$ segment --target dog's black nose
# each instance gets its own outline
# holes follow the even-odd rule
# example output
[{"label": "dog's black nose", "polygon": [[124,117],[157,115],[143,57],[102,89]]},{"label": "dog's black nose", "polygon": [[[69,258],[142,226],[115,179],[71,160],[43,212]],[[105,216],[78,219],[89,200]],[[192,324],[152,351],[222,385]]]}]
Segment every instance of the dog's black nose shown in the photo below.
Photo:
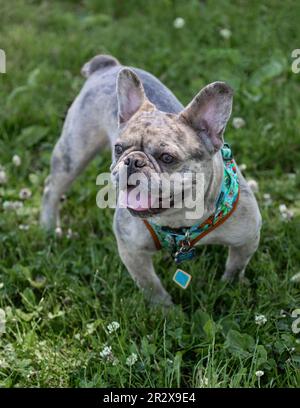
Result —
[{"label": "dog's black nose", "polygon": [[138,169],[144,167],[146,164],[145,160],[141,159],[142,158],[138,159],[134,157],[127,157],[124,161],[124,163],[127,167],[128,165],[128,170],[129,172],[133,172]]}]

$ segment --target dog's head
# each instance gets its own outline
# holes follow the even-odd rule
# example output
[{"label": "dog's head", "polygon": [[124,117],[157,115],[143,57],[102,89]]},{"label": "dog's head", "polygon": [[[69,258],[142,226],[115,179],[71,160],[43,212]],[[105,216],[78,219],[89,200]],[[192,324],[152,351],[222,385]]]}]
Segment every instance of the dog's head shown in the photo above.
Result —
[{"label": "dog's head", "polygon": [[[142,217],[147,217],[165,211],[161,192],[162,180],[166,175],[181,174],[195,174],[199,172],[203,174],[207,190],[212,178],[212,159],[222,146],[224,129],[231,113],[233,92],[229,86],[221,82],[217,82],[210,84],[201,90],[185,109],[176,114],[159,111],[146,97],[141,81],[132,70],[125,68],[120,71],[117,82],[118,116],[120,133],[115,143],[113,155],[113,162],[111,167],[113,180],[119,180],[121,175],[126,178],[127,195],[127,206],[132,214]],[[137,203],[128,197],[138,178],[141,188],[146,192],[146,199]],[[151,186],[156,183],[159,193],[155,197],[151,197],[150,184],[143,181],[152,179]],[[172,207],[175,193],[173,185],[169,194],[170,207]]]}]

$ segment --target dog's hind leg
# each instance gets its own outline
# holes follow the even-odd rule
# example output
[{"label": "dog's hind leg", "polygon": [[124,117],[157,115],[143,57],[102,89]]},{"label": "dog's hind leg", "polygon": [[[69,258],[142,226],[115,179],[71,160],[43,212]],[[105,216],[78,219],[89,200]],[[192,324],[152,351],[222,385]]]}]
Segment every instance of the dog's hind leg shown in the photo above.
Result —
[{"label": "dog's hind leg", "polygon": [[[49,229],[54,228],[59,222],[59,204],[61,196],[65,193],[75,179],[92,159],[108,142],[108,137],[114,138],[118,130],[115,109],[117,102],[115,92],[115,78],[119,63],[115,58],[105,55],[98,55],[84,65],[82,73],[87,79],[80,93],[75,100],[68,112],[61,136],[55,147],[52,155],[50,176],[46,180],[43,198],[41,217],[41,223],[44,228]],[[110,70],[115,70],[112,75],[108,75]]]},{"label": "dog's hind leg", "polygon": [[59,225],[59,206],[61,197],[68,189],[77,176],[84,170],[86,166],[94,157],[107,143],[107,138],[104,131],[97,129],[92,129],[87,126],[80,126],[77,122],[76,126],[70,126],[68,118],[67,119],[62,134],[55,147],[52,155],[51,164],[51,169],[50,174],[46,180],[45,185],[42,203],[42,208],[40,220],[42,227],[48,230],[54,228]]}]

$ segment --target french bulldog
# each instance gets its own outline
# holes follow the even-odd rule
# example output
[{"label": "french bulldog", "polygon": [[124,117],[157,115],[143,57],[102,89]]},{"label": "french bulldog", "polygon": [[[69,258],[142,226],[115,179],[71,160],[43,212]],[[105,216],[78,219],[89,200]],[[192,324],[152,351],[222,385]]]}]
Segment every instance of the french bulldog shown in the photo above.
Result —
[{"label": "french bulldog", "polygon": [[[191,227],[196,221],[200,223],[208,218],[214,211],[223,175],[223,159],[221,154],[224,130],[231,114],[233,93],[230,87],[222,82],[214,82],[203,88],[185,108],[171,91],[155,77],[144,70],[123,66],[112,56],[98,55],[85,64],[81,72],[87,80],[68,111],[61,135],[53,151],[51,162],[51,172],[45,183],[41,215],[41,223],[44,228],[51,229],[59,225],[59,205],[61,197],[90,161],[110,142],[112,149],[112,178],[116,180],[125,167],[130,175],[138,171],[147,177],[154,175],[159,178],[162,173],[203,173],[205,182],[203,199],[204,208],[201,220],[186,219],[186,208],[160,208],[116,207],[113,227],[121,259],[135,282],[145,293],[152,303],[167,306],[172,304],[171,298],[155,272],[152,259],[157,247],[143,220],[150,219],[158,225],[174,228]],[[254,195],[243,176],[237,167],[237,175],[239,182],[239,198],[236,209],[226,221],[203,237],[197,245],[220,244],[230,247],[223,280],[232,280],[237,274],[243,280],[247,264],[258,247],[260,237],[261,215]]]}]

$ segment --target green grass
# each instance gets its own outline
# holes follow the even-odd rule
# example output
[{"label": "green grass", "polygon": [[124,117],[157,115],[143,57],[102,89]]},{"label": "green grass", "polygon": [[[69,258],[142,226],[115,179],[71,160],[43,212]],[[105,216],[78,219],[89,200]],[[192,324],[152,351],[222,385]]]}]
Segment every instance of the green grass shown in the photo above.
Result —
[{"label": "green grass", "polygon": [[[300,29],[299,23],[300,5],[295,1],[269,1],[264,5],[259,1],[157,1],[118,0],[42,1],[0,0],[0,47],[7,53],[7,75],[0,75],[0,162],[9,177],[7,183],[0,186],[0,284],[0,308],[6,311],[6,333],[0,334],[0,384],[5,387],[161,386],[207,387],[296,387],[300,385],[300,335],[292,332],[292,311],[300,306],[299,286],[289,279],[299,271],[300,174],[299,170],[300,76],[291,72],[291,51],[299,47]],[[72,238],[47,237],[39,228],[38,219],[43,182],[49,170],[50,154],[60,132],[64,113],[83,83],[80,73],[81,65],[97,53],[110,53],[126,64],[141,67],[157,75],[185,104],[206,84],[215,80],[226,80],[235,90],[233,117],[243,117],[247,123],[243,129],[235,129],[230,122],[225,138],[232,146],[237,162],[248,165],[244,175],[259,182],[257,195],[263,218],[261,246],[246,271],[251,286],[225,285],[220,282],[227,250],[216,246],[199,249],[199,258],[184,268],[193,274],[192,284],[185,292],[171,282],[175,266],[166,254],[157,254],[154,265],[177,305],[166,318],[160,309],[151,309],[135,286],[119,259],[111,226],[113,211],[96,208],[96,175],[109,168],[110,157],[108,152],[98,157],[71,190],[63,206],[62,217],[64,232],[71,228],[74,233]],[[19,200],[19,190],[24,187],[31,188],[32,196],[19,211],[3,211],[3,202]],[[292,221],[283,221],[278,208],[282,203],[295,212]],[[104,361],[100,354],[105,344],[109,345],[118,362]],[[177,16],[185,18],[186,25],[178,30],[172,26]],[[254,322],[257,314],[265,314],[268,323],[260,327]],[[114,320],[120,323],[119,330],[109,335],[107,325]],[[131,367],[125,363],[131,353],[137,354],[137,362]],[[231,29],[232,36],[225,40],[218,31],[223,28]],[[20,168],[12,164],[14,153],[23,159]],[[268,206],[263,194],[270,194],[272,202]],[[29,225],[29,231],[20,230],[19,224]],[[265,372],[259,380],[255,374],[258,369]]]}]

